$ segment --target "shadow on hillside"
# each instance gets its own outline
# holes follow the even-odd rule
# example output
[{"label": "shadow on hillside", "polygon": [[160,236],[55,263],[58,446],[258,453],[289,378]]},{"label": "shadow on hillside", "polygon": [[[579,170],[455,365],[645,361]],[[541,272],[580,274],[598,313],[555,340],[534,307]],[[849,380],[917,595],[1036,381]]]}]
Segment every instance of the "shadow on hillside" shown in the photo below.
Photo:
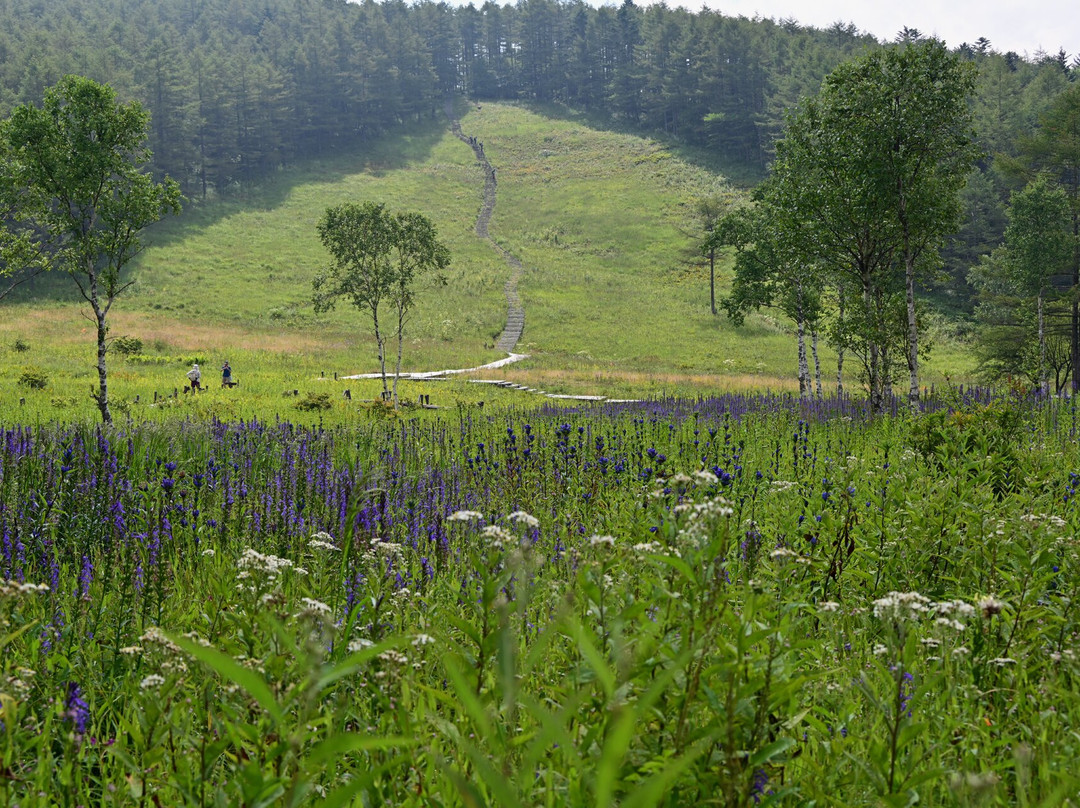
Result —
[{"label": "shadow on hillside", "polygon": [[[574,110],[553,102],[533,102],[519,102],[531,112],[540,116],[552,119],[573,122],[596,130],[612,132],[635,137],[651,139],[663,144],[664,148],[683,161],[722,176],[736,188],[751,189],[764,179],[765,171],[758,167],[727,159],[714,151],[700,147],[688,145],[676,139],[657,132],[646,132],[639,128],[623,125],[617,120],[605,115]],[[510,101],[506,103],[520,103]]]},{"label": "shadow on hillside", "polygon": [[[255,210],[270,211],[281,205],[297,185],[316,183],[334,183],[352,174],[365,173],[378,177],[428,159],[433,148],[449,129],[449,123],[440,111],[436,116],[413,127],[396,131],[374,140],[359,142],[310,157],[301,164],[283,167],[246,188],[236,190],[226,195],[205,200],[187,198],[180,215],[168,218],[147,229],[142,240],[145,246],[165,246],[181,241],[210,227],[233,214]],[[84,302],[73,281],[60,271],[41,274],[15,289],[3,302],[37,304],[50,302],[79,303]]]}]

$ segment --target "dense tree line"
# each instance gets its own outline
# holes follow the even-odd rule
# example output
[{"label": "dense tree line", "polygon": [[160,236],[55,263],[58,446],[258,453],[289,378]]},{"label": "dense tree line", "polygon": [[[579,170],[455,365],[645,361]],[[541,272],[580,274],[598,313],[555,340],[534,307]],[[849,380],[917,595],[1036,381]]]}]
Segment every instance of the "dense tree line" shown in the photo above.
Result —
[{"label": "dense tree line", "polygon": [[[439,99],[451,91],[488,99],[523,99],[560,103],[629,126],[714,150],[728,161],[763,170],[783,126],[784,111],[818,90],[824,77],[838,64],[878,42],[849,24],[837,23],[825,30],[803,27],[793,20],[746,19],[708,10],[693,12],[660,4],[593,7],[579,0],[522,0],[515,5],[452,6],[430,2],[315,0],[84,0],[3,0],[0,4],[0,115],[19,103],[35,102],[66,73],[77,73],[112,85],[121,96],[140,101],[152,114],[150,141],[156,170],[177,177],[191,197],[224,191],[296,158],[376,135],[437,113]],[[1066,54],[1038,54],[1031,60],[994,52],[985,39],[958,49],[965,58],[981,63],[977,123],[987,153],[1009,149],[1074,75]],[[917,39],[919,32],[904,28],[901,37]],[[985,212],[1003,226],[1002,211]]]}]

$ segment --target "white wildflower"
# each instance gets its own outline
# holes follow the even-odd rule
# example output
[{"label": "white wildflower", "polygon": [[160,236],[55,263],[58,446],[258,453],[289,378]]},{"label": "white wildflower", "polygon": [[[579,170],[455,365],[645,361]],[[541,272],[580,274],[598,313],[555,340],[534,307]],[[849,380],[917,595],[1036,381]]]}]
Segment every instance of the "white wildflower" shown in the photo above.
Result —
[{"label": "white wildflower", "polygon": [[446,521],[455,522],[469,522],[476,521],[484,517],[482,513],[470,510],[459,510],[446,517]]},{"label": "white wildflower", "polygon": [[963,631],[967,628],[964,624],[950,618],[944,617],[940,617],[935,620],[936,624],[959,631]]},{"label": "white wildflower", "polygon": [[374,646],[374,642],[365,638],[356,638],[349,642],[347,648],[350,653],[355,653],[370,647]]},{"label": "white wildflower", "polygon": [[833,601],[825,601],[820,603],[818,607],[819,611],[825,613],[832,613],[838,611],[840,608],[840,603]]},{"label": "white wildflower", "polygon": [[488,539],[492,547],[499,549],[513,544],[517,542],[517,537],[498,525],[490,525],[485,527],[481,530],[481,534]]},{"label": "white wildflower", "polygon": [[896,620],[917,619],[919,615],[927,610],[931,603],[929,599],[917,592],[902,593],[893,591],[885,597],[873,601],[874,615],[880,619],[892,619]]},{"label": "white wildflower", "polygon": [[294,615],[297,618],[313,618],[328,619],[331,614],[331,610],[328,605],[320,601],[306,597],[301,598],[302,609]]},{"label": "white wildflower", "polygon": [[140,684],[140,689],[146,691],[144,690],[156,689],[165,683],[165,678],[158,674],[150,674],[143,679]]},{"label": "white wildflower", "polygon": [[535,528],[539,526],[539,520],[535,517],[528,513],[523,511],[515,511],[507,517],[509,521],[516,523],[523,523],[528,527]]},{"label": "white wildflower", "polygon": [[594,535],[589,538],[589,542],[591,546],[595,547],[604,545],[613,547],[615,544],[615,537],[608,535]]},{"label": "white wildflower", "polygon": [[424,633],[420,633],[414,637],[411,643],[413,647],[420,648],[424,646],[435,642],[434,638]]}]

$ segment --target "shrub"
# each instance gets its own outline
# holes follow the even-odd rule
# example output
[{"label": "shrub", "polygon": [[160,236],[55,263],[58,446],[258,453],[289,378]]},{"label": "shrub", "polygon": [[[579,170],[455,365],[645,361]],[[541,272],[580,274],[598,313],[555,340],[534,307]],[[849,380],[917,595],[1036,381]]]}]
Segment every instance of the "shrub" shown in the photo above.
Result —
[{"label": "shrub", "polygon": [[131,336],[119,336],[112,342],[112,350],[119,355],[126,356],[141,354],[143,350],[143,342],[140,338]]},{"label": "shrub", "polygon": [[28,352],[30,349],[30,345],[26,341],[21,338],[16,338],[12,346],[14,351],[19,353]]},{"label": "shrub", "polygon": [[297,409],[305,412],[310,411],[327,410],[331,408],[331,403],[329,393],[317,393],[307,392],[305,397],[297,401],[295,405]]},{"label": "shrub", "polygon": [[147,365],[166,365],[178,363],[180,361],[178,357],[149,355],[140,353],[134,353],[125,356],[125,360],[130,364]]},{"label": "shrub", "polygon": [[19,385],[33,389],[43,389],[47,386],[48,378],[45,372],[41,369],[35,366],[28,366],[23,368],[18,381]]}]

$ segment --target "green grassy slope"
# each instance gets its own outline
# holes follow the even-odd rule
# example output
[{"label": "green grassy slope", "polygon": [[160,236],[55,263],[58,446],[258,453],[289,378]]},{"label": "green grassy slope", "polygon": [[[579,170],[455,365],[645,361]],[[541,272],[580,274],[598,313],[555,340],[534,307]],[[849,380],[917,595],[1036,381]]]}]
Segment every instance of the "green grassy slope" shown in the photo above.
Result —
[{"label": "green grassy slope", "polygon": [[[520,288],[527,323],[519,349],[532,357],[501,374],[555,391],[621,395],[794,384],[795,341],[787,326],[766,315],[752,317],[741,330],[709,312],[705,268],[688,264],[693,242],[692,205],[702,195],[729,192],[722,178],[681,161],[653,141],[589,128],[578,122],[543,117],[516,105],[459,105],[462,130],[481,139],[498,174],[497,202],[489,230],[493,239],[524,262]],[[215,369],[227,355],[242,376],[264,379],[268,397],[321,374],[373,371],[377,363],[368,320],[348,306],[317,316],[310,302],[312,278],[327,258],[314,227],[326,206],[372,199],[399,210],[419,210],[433,219],[453,255],[448,287],[423,291],[408,333],[405,369],[468,367],[500,357],[492,347],[505,322],[504,284],[511,271],[490,243],[477,238],[473,228],[482,202],[483,173],[470,148],[454,137],[444,122],[408,137],[380,143],[360,154],[313,160],[284,172],[243,198],[189,206],[183,215],[158,227],[133,268],[134,288],[114,308],[113,333],[142,337],[148,354],[176,357],[203,356]],[[0,319],[0,400],[21,396],[14,384],[24,364],[40,365],[78,408],[93,377],[92,335],[69,291],[60,277],[3,304],[8,316]],[[130,398],[183,383],[181,367],[134,365],[114,359],[114,394]],[[945,345],[934,354],[926,380],[964,376],[971,362],[964,353]],[[17,337],[32,343],[33,352],[18,355],[9,349]],[[721,263],[718,293],[725,291],[727,270]]]}]

